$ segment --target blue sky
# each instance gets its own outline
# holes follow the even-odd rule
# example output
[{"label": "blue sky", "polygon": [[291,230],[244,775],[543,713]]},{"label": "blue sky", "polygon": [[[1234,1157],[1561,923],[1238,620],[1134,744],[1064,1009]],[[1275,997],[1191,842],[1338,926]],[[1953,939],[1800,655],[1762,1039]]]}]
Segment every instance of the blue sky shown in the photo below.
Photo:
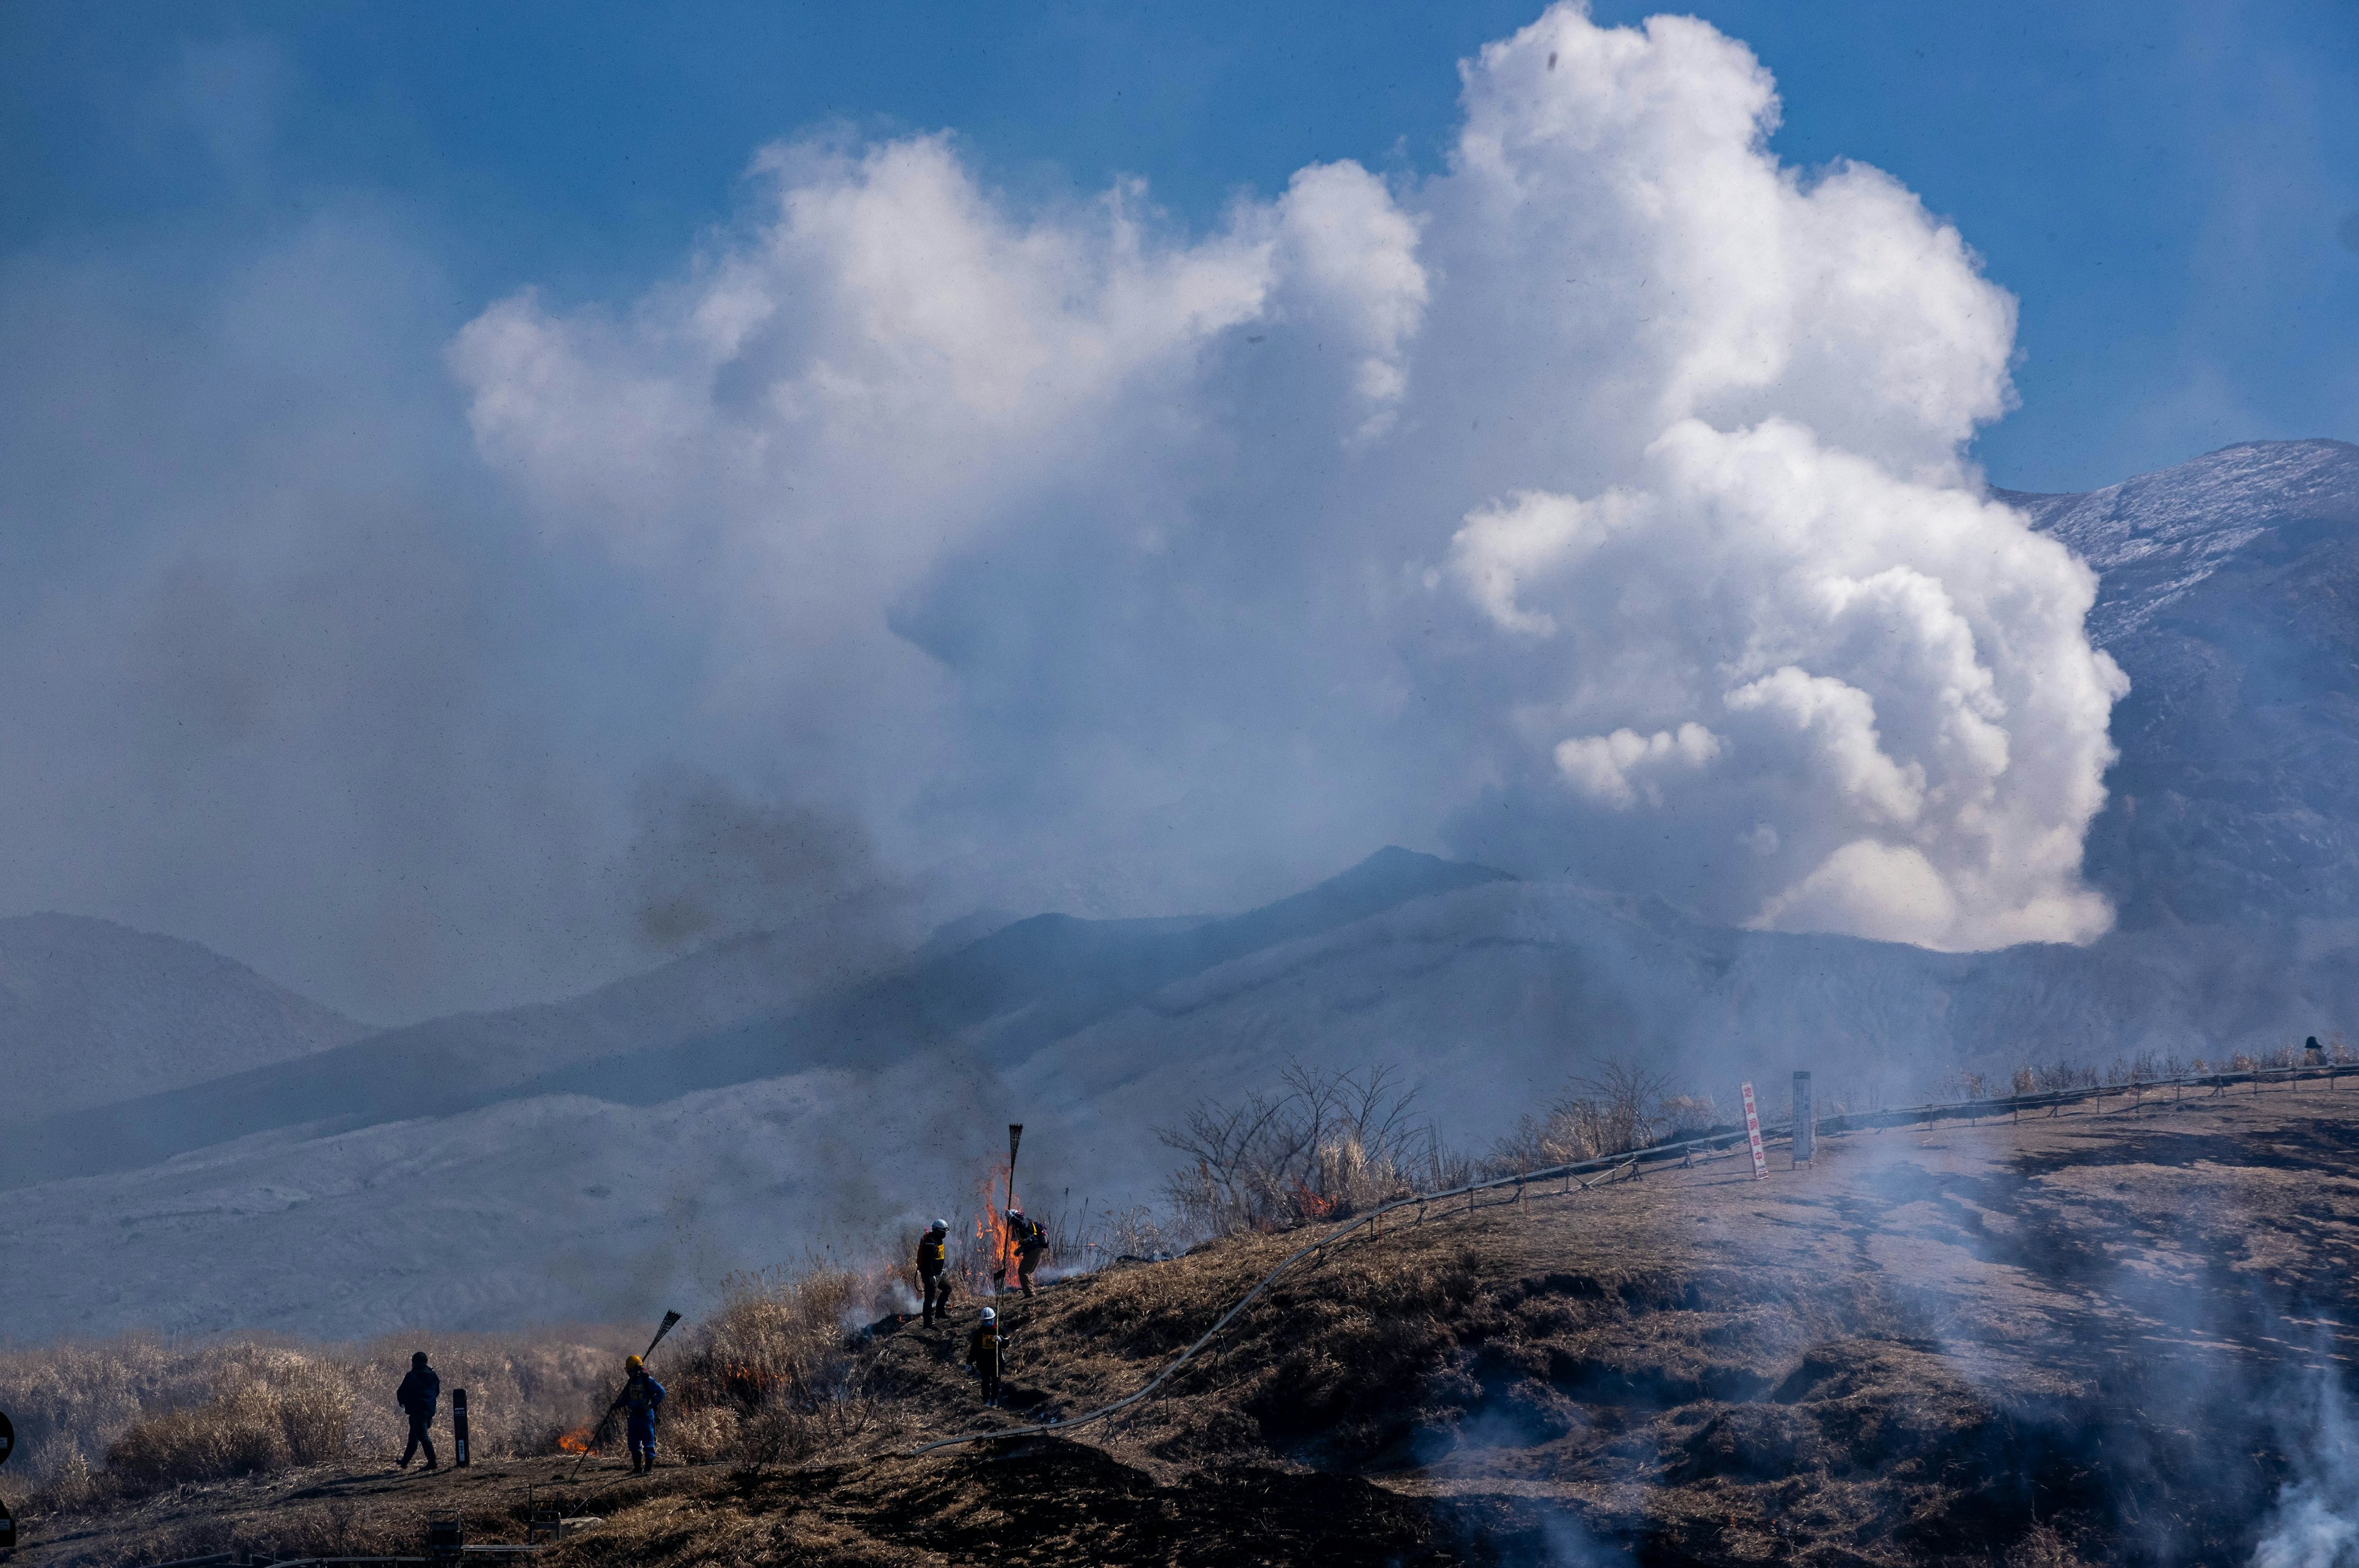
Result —
[{"label": "blue sky", "polygon": [[[1398,173],[1433,169],[1456,121],[1457,59],[1530,19],[1529,5],[1459,5],[803,7],[745,5],[221,5],[184,11],[16,4],[0,14],[0,135],[11,157],[0,241],[10,247],[104,248],[142,229],[204,243],[341,191],[377,195],[447,274],[451,325],[521,283],[596,297],[667,273],[695,230],[727,218],[756,146],[832,121],[874,132],[951,127],[989,178],[1024,199],[1057,200],[1136,174],[1180,221],[1209,224],[1241,187],[1271,193],[1304,163],[1344,157]],[[2022,304],[2020,411],[1982,437],[1977,451],[1998,483],[2045,489],[2090,487],[2240,438],[2359,433],[2359,249],[2343,232],[2359,212],[2359,7],[2336,0],[2270,4],[1738,4],[1694,8],[1762,56],[1785,100],[1778,153],[1805,168],[1848,157],[1886,168],[1958,224]],[[1600,22],[1636,21],[1650,7],[1604,3]],[[250,160],[243,176],[224,176],[215,152]]]},{"label": "blue sky", "polygon": [[[2004,487],[2084,490],[2244,438],[2359,435],[2359,5],[1711,4],[1777,81],[1788,188],[1751,147],[1758,74],[1721,39],[1604,0],[1587,22],[1524,5],[1112,6],[407,4],[0,6],[0,914],[54,907],[203,940],[373,1021],[561,994],[647,964],[690,938],[858,906],[919,924],[986,905],[1105,914],[1245,908],[1397,843],[1679,896],[1709,916],[1966,946],[2103,928],[2071,849],[2099,800],[2108,696],[2076,616],[2072,567],[1972,508],[1956,446]],[[2027,724],[2063,696],[2050,777],[1921,782],[1999,746],[1903,732],[1971,687]],[[1875,575],[1863,561],[2003,613],[1887,605],[1878,634],[1917,636],[1921,658],[1866,659],[1810,617]],[[1994,848],[1956,827],[1889,824],[1988,785],[2027,803]],[[1564,566],[1605,515],[1648,518],[1595,582]],[[1470,112],[1507,148],[1495,168],[1449,172]],[[1907,193],[1960,230],[2019,322],[1924,220]],[[1821,662],[1720,675],[1778,638]]]}]

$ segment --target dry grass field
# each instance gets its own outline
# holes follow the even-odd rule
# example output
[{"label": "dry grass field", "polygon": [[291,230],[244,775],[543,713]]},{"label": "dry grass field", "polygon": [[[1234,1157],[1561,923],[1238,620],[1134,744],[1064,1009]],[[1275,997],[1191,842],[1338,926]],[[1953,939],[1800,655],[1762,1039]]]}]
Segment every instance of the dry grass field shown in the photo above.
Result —
[{"label": "dry grass field", "polygon": [[1571,1195],[1547,1185],[1361,1233],[1282,1281],[1155,1399],[1070,1435],[1001,1439],[912,1457],[918,1443],[1079,1413],[1136,1388],[1310,1230],[1216,1242],[1184,1259],[1063,1281],[1008,1312],[1016,1332],[1006,1409],[982,1411],[960,1363],[972,1302],[951,1330],[902,1326],[825,1360],[825,1384],[782,1401],[710,1336],[685,1352],[675,1381],[683,1439],[736,1455],[628,1480],[616,1459],[511,1458],[427,1478],[345,1463],[206,1483],[27,1520],[28,1563],[129,1564],[203,1550],[414,1550],[428,1509],[463,1506],[473,1540],[519,1538],[525,1485],[550,1487],[603,1524],[552,1551],[549,1564],[1092,1563],[2250,1563],[2262,1542],[2347,1523],[2354,1455],[2343,1448],[2338,1391],[2350,1377],[2359,1222],[2359,1091],[2311,1087],[2129,1107],[2118,1098],[2051,1119],[1857,1134],[1823,1141],[1817,1166],[1754,1179],[1743,1156]]}]

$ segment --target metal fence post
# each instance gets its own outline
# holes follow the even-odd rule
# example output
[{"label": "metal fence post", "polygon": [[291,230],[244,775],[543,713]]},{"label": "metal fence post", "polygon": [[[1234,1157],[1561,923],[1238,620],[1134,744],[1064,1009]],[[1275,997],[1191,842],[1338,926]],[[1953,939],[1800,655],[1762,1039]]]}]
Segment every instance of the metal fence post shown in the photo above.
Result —
[{"label": "metal fence post", "polygon": [[1792,1076],[1792,1116],[1791,1152],[1793,1165],[1814,1164],[1815,1146],[1815,1113],[1811,1074],[1808,1071],[1795,1071]]}]

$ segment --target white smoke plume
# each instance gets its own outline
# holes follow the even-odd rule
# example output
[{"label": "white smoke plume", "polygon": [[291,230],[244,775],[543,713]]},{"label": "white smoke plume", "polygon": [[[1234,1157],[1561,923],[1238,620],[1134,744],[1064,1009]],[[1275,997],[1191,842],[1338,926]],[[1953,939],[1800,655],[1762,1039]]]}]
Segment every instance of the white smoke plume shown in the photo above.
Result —
[{"label": "white smoke plume", "polygon": [[2295,1457],[2294,1475],[2280,1489],[2275,1509],[2265,1523],[2252,1557],[2252,1568],[2344,1568],[2359,1561],[2359,1452],[2345,1400],[2335,1382],[2322,1379],[2284,1400],[2287,1408],[2310,1415],[2309,1429],[2287,1445]]},{"label": "white smoke plume", "polygon": [[1774,84],[1745,48],[1690,18],[1608,29],[1567,5],[1463,65],[1465,123],[1443,172],[1395,185],[1347,162],[1304,168],[1274,200],[1241,200],[1211,233],[1178,232],[1134,182],[1082,209],[1027,212],[983,186],[949,136],[773,147],[756,162],[746,218],[704,242],[680,276],[623,308],[556,310],[527,292],[489,308],[451,346],[481,453],[513,480],[556,540],[583,537],[698,605],[715,639],[700,721],[794,791],[861,803],[887,853],[955,866],[1011,904],[1043,888],[1085,908],[1246,901],[1393,838],[1664,893],[1717,919],[1965,948],[2098,935],[2112,914],[2079,878],[2082,833],[2102,803],[2108,714],[2125,682],[2083,634],[2092,574],[1981,492],[1963,444],[2007,408],[2015,309],[1958,235],[1886,175],[1849,163],[1805,174],[1776,160]]}]

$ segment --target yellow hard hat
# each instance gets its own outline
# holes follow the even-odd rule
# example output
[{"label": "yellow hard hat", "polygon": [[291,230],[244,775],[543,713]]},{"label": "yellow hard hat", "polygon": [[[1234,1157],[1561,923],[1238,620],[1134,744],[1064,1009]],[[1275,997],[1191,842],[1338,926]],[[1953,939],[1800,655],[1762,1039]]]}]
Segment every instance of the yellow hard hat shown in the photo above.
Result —
[{"label": "yellow hard hat", "polygon": [[643,1361],[640,1356],[635,1354],[626,1358],[626,1369],[635,1372],[643,1369]]}]

